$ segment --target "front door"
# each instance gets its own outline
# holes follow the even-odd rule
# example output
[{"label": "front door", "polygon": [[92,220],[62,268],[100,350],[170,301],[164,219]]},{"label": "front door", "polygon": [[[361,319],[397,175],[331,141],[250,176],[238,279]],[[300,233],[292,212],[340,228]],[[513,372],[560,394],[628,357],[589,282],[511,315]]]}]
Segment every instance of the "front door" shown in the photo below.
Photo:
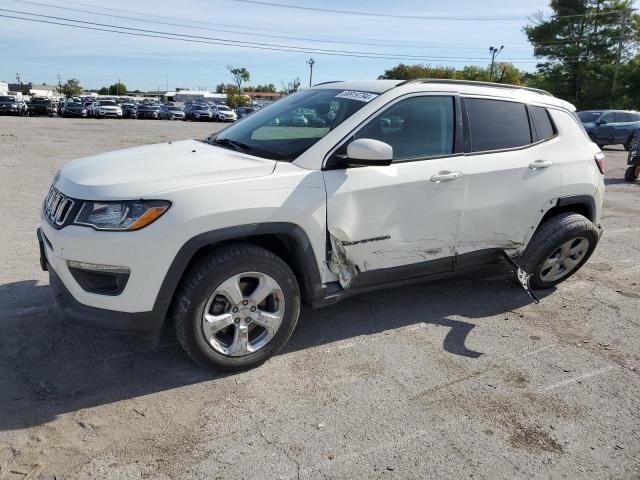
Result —
[{"label": "front door", "polygon": [[[339,148],[329,162],[345,154],[348,143],[356,138],[372,138],[391,145],[394,153],[391,166],[342,168],[338,166],[324,171],[327,194],[327,215],[328,229],[332,242],[339,242],[349,262],[365,277],[367,272],[382,272],[396,266],[402,277],[403,266],[415,271],[417,266],[431,266],[438,270],[453,269],[453,252],[459,227],[465,190],[465,181],[458,168],[461,158],[455,155],[456,133],[454,126],[458,117],[455,98],[451,96],[422,95],[398,100],[362,127]],[[387,270],[388,278],[378,275],[378,280],[393,281],[393,273]]]}]

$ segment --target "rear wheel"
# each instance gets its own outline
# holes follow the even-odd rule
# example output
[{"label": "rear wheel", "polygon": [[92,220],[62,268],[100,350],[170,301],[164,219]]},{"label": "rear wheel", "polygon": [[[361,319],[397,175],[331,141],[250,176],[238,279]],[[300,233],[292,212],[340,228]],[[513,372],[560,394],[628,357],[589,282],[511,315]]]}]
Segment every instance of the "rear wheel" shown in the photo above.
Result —
[{"label": "rear wheel", "polygon": [[175,323],[176,337],[183,348],[192,359],[203,367],[225,370],[240,370],[257,366],[275,354],[285,345],[296,325],[300,308],[300,294],[295,275],[283,260],[269,251],[253,245],[239,245],[224,248],[202,259],[187,274],[186,281],[178,294],[175,310]]},{"label": "rear wheel", "polygon": [[540,289],[549,288],[565,280],[579,270],[592,254],[599,240],[599,234],[594,224],[584,216],[574,213],[564,213],[550,219],[540,226],[524,252],[522,266],[527,273],[531,274],[530,281],[532,287]]},{"label": "rear wheel", "polygon": [[637,180],[640,173],[640,166],[633,165],[629,166],[628,166],[625,172],[625,178],[624,176],[625,181],[630,182],[634,182]]}]

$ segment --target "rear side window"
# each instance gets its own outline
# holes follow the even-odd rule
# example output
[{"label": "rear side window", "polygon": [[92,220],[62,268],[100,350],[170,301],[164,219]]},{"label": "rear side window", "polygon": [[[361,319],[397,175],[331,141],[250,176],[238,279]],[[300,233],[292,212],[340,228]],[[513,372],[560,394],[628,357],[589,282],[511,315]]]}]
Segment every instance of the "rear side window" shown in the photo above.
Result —
[{"label": "rear side window", "polygon": [[629,115],[625,112],[616,112],[615,115],[615,123],[624,123],[630,121],[629,119]]},{"label": "rear side window", "polygon": [[555,135],[555,131],[548,112],[545,108],[534,106],[529,106],[529,113],[533,124],[534,132],[534,141],[547,140]]},{"label": "rear side window", "polygon": [[628,121],[635,122],[640,121],[640,114],[634,113],[629,113],[630,120]]},{"label": "rear side window", "polygon": [[471,140],[471,152],[477,152],[506,149],[520,147],[532,143],[531,131],[525,105],[521,103],[497,100],[467,98],[465,101],[467,110]]}]

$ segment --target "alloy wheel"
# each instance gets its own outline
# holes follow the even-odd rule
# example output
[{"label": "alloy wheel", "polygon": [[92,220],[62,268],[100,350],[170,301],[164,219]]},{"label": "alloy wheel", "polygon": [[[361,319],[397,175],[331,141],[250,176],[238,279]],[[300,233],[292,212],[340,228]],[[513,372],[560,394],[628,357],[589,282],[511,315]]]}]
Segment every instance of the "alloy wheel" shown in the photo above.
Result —
[{"label": "alloy wheel", "polygon": [[217,286],[206,302],[201,321],[201,328],[206,340],[214,350],[224,355],[236,357],[252,354],[264,347],[276,334],[283,320],[285,309],[284,293],[279,284],[270,276],[260,272],[245,272],[232,276]]},{"label": "alloy wheel", "polygon": [[553,251],[543,264],[540,270],[540,279],[544,282],[555,282],[571,273],[580,263],[588,252],[590,244],[586,237],[578,237],[567,241]]}]

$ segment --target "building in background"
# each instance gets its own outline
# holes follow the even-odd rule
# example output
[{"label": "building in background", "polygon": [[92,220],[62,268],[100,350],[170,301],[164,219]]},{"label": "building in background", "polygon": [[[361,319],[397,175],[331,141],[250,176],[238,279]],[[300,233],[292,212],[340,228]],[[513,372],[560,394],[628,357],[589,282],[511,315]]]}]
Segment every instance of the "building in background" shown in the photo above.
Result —
[{"label": "building in background", "polygon": [[2,82],[0,82],[0,94],[2,94],[6,95],[9,91],[9,87],[8,83]]},{"label": "building in background", "polygon": [[35,96],[58,97],[62,96],[57,90],[57,85],[35,84],[31,83],[18,83],[20,84],[12,83],[8,84],[8,91],[15,94],[20,94],[24,96]]}]

